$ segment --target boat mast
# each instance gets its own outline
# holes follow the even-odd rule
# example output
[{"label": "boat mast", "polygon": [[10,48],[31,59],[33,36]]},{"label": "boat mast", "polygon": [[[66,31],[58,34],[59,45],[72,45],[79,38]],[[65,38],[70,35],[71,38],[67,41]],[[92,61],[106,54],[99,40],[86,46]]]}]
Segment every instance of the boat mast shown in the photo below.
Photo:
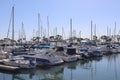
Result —
[{"label": "boat mast", "polygon": [[108,29],[109,30],[107,25],[107,37],[108,35],[109,37],[108,32],[109,32]]},{"label": "boat mast", "polygon": [[42,20],[40,15],[40,24],[41,22],[40,30],[41,28],[40,34],[42,35],[40,35],[42,39],[43,35],[43,25]]},{"label": "boat mast", "polygon": [[64,40],[64,30],[62,26],[62,36]]},{"label": "boat mast", "polygon": [[8,30],[7,35],[7,39],[9,37],[10,29],[12,17],[12,11],[11,13],[11,17],[10,18]]},{"label": "boat mast", "polygon": [[22,21],[22,40],[26,40],[26,36],[24,28],[24,23]]},{"label": "boat mast", "polygon": [[49,38],[49,17],[47,15],[47,21],[48,33],[48,40]]},{"label": "boat mast", "polygon": [[94,26],[94,34],[96,37],[96,23]]},{"label": "boat mast", "polygon": [[81,29],[79,32],[79,36],[81,39]]},{"label": "boat mast", "polygon": [[57,26],[55,29],[55,34],[58,35],[57,30]]},{"label": "boat mast", "polygon": [[14,42],[14,5],[12,8],[12,39]]},{"label": "boat mast", "polygon": [[92,19],[91,21],[91,41],[92,39]]},{"label": "boat mast", "polygon": [[19,29],[18,40],[20,39],[20,31]]},{"label": "boat mast", "polygon": [[114,40],[115,42],[116,34],[116,23],[115,21],[114,33]]},{"label": "boat mast", "polygon": [[72,19],[70,19],[70,36],[72,40]]},{"label": "boat mast", "polygon": [[111,38],[111,27],[109,30],[109,35]]},{"label": "boat mast", "polygon": [[40,14],[38,12],[38,37],[40,37]]},{"label": "boat mast", "polygon": [[114,37],[116,34],[116,21],[115,23],[114,32]]}]

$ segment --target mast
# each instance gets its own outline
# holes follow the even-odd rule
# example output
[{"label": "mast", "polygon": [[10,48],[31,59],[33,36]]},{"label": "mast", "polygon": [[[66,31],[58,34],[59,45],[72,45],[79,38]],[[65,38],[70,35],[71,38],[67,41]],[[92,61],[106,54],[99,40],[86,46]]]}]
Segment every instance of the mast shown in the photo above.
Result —
[{"label": "mast", "polygon": [[49,37],[49,17],[47,15],[47,21],[48,33],[48,39]]},{"label": "mast", "polygon": [[109,30],[107,25],[107,37],[108,35],[109,37],[108,32],[109,32],[108,29]]},{"label": "mast", "polygon": [[19,38],[17,39],[20,39],[20,29],[19,31],[19,35],[18,33]]},{"label": "mast", "polygon": [[55,30],[56,32],[56,36],[58,34],[57,31],[57,26]]},{"label": "mast", "polygon": [[81,39],[81,31],[79,31],[79,36]]},{"label": "mast", "polygon": [[8,30],[7,35],[7,39],[9,37],[10,29],[12,17],[13,10],[11,13],[11,17],[10,18]]},{"label": "mast", "polygon": [[41,29],[40,33],[41,31],[40,35],[41,33],[41,39],[43,36],[43,29],[42,25],[43,27],[42,23],[42,19],[41,22]]},{"label": "mast", "polygon": [[109,30],[109,35],[111,38],[111,27]]},{"label": "mast", "polygon": [[24,36],[23,33],[23,27],[24,25],[22,21],[22,29],[21,30],[22,34],[21,32],[22,37],[21,37],[23,41]]},{"label": "mast", "polygon": [[94,26],[94,34],[96,37],[96,23]]},{"label": "mast", "polygon": [[24,23],[22,21],[22,39],[25,40],[26,40],[26,36],[24,28]]},{"label": "mast", "polygon": [[92,31],[92,19],[91,22],[91,41],[92,39],[92,34],[93,36]]},{"label": "mast", "polygon": [[70,36],[72,39],[72,19],[70,19]]},{"label": "mast", "polygon": [[38,12],[38,37],[40,37],[40,14]]},{"label": "mast", "polygon": [[46,38],[46,28],[44,31],[44,35]]},{"label": "mast", "polygon": [[62,36],[64,40],[64,30],[62,26]]},{"label": "mast", "polygon": [[114,37],[116,34],[116,21],[115,23],[114,32]]},{"label": "mast", "polygon": [[12,39],[14,42],[14,5],[12,8]]},{"label": "mast", "polygon": [[115,42],[116,34],[116,23],[115,21],[114,33],[114,40]]}]

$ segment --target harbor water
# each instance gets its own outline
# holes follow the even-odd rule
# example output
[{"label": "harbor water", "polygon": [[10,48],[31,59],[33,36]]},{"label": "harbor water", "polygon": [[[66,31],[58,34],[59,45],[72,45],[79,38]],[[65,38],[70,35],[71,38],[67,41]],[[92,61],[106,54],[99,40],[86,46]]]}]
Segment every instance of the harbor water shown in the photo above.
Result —
[{"label": "harbor water", "polygon": [[31,70],[21,70],[20,72],[16,72],[14,73],[6,71],[0,70],[0,80],[120,80],[120,68],[119,70],[120,64],[120,54],[113,54],[111,55],[104,56],[106,55],[102,56],[104,57],[99,57],[86,60],[80,60],[76,62],[69,63],[65,63],[60,65],[48,67],[42,68],[39,67],[35,69]]}]

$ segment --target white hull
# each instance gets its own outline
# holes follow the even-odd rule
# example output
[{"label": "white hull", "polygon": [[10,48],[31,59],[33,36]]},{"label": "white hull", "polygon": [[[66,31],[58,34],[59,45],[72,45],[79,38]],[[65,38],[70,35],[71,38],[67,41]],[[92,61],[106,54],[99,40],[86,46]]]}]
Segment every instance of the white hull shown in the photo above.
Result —
[{"label": "white hull", "polygon": [[62,56],[62,59],[66,62],[72,62],[77,61],[78,57],[77,59],[77,56]]},{"label": "white hull", "polygon": [[31,65],[29,61],[30,60],[14,60],[4,59],[3,63],[6,65],[11,66],[23,68],[35,68],[37,66],[35,64]]},{"label": "white hull", "polygon": [[[37,54],[32,57],[36,58],[37,61],[38,59],[37,64],[38,66],[51,65],[55,65],[62,64],[64,62],[59,56],[51,54],[41,54],[43,55],[39,54]],[[43,61],[44,60],[46,61]]]}]

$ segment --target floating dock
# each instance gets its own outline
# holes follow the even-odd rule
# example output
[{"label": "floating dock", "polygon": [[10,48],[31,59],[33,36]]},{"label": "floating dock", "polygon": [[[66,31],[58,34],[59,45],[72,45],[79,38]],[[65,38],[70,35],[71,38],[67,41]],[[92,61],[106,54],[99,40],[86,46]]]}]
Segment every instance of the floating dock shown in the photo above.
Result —
[{"label": "floating dock", "polygon": [[19,67],[9,66],[4,65],[0,64],[0,70],[12,71],[16,71],[20,69]]}]

